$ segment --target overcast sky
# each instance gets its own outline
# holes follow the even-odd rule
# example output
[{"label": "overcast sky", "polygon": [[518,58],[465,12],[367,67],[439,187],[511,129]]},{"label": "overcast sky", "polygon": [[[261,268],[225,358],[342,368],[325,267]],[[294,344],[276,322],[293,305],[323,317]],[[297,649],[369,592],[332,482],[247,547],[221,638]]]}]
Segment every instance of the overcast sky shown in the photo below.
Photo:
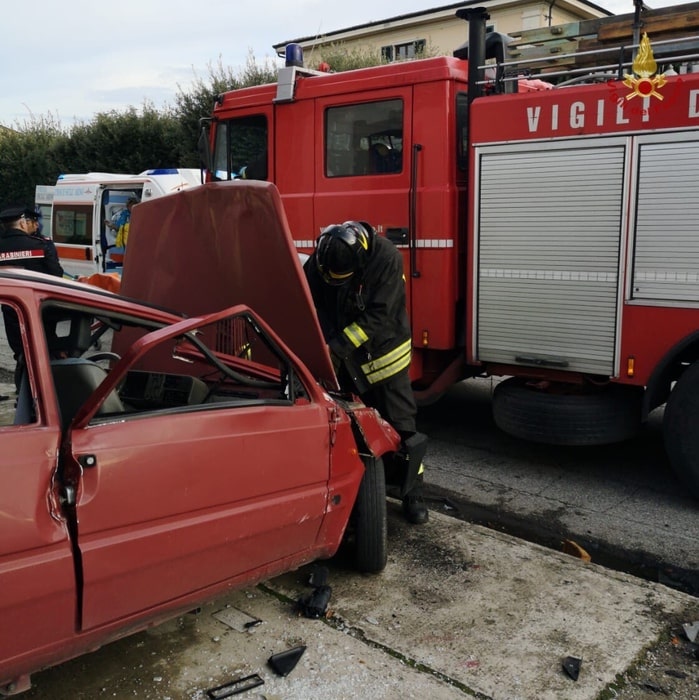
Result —
[{"label": "overcast sky", "polygon": [[[178,86],[186,90],[195,77],[207,78],[209,65],[216,65],[219,60],[236,71],[243,67],[251,50],[258,61],[275,59],[271,45],[290,39],[319,34],[416,11],[453,4],[448,0],[265,0],[120,0],[112,4],[93,0],[23,0],[5,8],[0,53],[0,125],[15,126],[49,114],[66,126],[77,120],[90,121],[96,113],[142,106],[146,99],[157,107],[173,102]],[[598,5],[619,14],[633,11],[633,0],[597,0]],[[653,8],[679,3],[661,0],[646,1]]]}]

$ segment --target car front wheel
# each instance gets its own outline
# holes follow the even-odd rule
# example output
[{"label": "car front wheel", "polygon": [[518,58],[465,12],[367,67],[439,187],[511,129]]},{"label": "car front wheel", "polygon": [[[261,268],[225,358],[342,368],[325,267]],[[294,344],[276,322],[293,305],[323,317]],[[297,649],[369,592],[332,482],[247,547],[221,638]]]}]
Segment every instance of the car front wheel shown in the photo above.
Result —
[{"label": "car front wheel", "polygon": [[382,458],[364,458],[365,472],[360,486],[354,513],[356,557],[356,565],[359,571],[366,573],[378,573],[385,568],[387,561],[387,522],[386,489],[384,464]]}]

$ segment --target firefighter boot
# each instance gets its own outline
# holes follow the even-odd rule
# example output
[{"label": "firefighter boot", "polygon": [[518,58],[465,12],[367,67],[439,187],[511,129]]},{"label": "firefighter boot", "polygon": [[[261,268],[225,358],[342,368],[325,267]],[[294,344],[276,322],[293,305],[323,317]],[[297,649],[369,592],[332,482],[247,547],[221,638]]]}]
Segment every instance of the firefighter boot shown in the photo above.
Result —
[{"label": "firefighter boot", "polygon": [[429,518],[429,514],[424,500],[423,491],[423,477],[421,473],[415,481],[413,488],[405,494],[402,500],[402,508],[406,520],[412,524],[425,524]]}]

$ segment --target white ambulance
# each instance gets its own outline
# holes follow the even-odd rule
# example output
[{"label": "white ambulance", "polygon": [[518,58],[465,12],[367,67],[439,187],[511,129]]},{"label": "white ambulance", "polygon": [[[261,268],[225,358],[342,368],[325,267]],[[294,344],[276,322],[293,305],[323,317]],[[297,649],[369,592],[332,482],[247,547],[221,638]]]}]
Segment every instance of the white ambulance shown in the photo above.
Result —
[{"label": "white ambulance", "polygon": [[[178,192],[184,188],[201,185],[201,172],[197,169],[151,169],[135,175],[104,173],[66,174],[60,176],[53,190],[51,217],[44,216],[44,234],[53,237],[61,263],[66,273],[77,276],[88,276],[97,272],[113,271],[120,272],[124,251],[115,247],[115,233],[105,224],[115,220],[129,198],[134,197],[140,202]],[[37,186],[37,197],[46,197],[48,190],[47,186]]]}]

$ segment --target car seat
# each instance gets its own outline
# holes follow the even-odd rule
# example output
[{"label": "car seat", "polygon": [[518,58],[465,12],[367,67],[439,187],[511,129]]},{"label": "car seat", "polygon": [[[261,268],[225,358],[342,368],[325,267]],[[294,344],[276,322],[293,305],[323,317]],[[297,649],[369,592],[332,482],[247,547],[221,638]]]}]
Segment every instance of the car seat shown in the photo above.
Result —
[{"label": "car seat", "polygon": [[[62,430],[66,430],[74,418],[80,408],[99,386],[107,376],[107,371],[96,363],[84,358],[69,358],[51,361],[51,367],[61,418]],[[116,391],[112,391],[106,398],[98,410],[97,415],[117,414],[126,412],[125,407]]]}]

